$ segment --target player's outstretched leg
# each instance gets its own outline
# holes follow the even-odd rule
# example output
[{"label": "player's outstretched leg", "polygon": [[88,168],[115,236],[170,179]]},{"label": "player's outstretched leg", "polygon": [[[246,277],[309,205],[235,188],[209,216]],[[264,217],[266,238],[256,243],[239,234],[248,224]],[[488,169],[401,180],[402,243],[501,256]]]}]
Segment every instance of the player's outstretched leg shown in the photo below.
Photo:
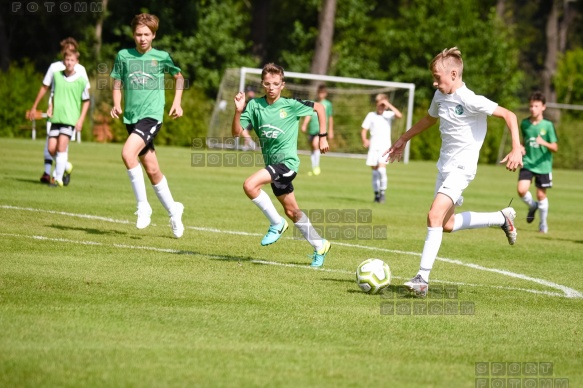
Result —
[{"label": "player's outstretched leg", "polygon": [[311,267],[313,267],[318,268],[323,266],[326,257],[331,248],[331,245],[329,241],[323,238],[322,242],[323,244],[321,249],[317,250],[315,250],[313,256],[312,255],[313,261],[312,259]]},{"label": "player's outstretched leg", "polygon": [[428,289],[428,282],[425,281],[420,274],[417,274],[416,276],[409,281],[404,283],[404,284],[409,290],[413,292],[418,296],[419,296],[423,297],[427,295]]},{"label": "player's outstretched leg", "polygon": [[64,186],[68,186],[70,182],[72,170],[73,170],[73,165],[69,162],[67,162],[65,170],[63,176],[63,184]]},{"label": "player's outstretched leg", "polygon": [[179,239],[183,234],[184,232],[184,226],[182,222],[182,216],[184,209],[184,205],[176,201],[174,207],[170,216],[170,222],[174,236]]},{"label": "player's outstretched leg", "polygon": [[514,220],[516,217],[516,211],[511,207],[500,210],[505,219],[505,221],[501,228],[505,233],[507,238],[510,245],[514,245],[516,241],[517,236],[517,232],[514,224]]},{"label": "player's outstretched leg", "polygon": [[533,202],[535,203],[531,206],[529,208],[526,219],[527,223],[531,223],[534,221],[536,210],[537,212],[538,207],[538,203],[537,202]]},{"label": "player's outstretched leg", "polygon": [[288,224],[286,220],[281,216],[281,222],[277,225],[270,225],[266,235],[262,238],[261,245],[264,246],[272,244],[279,240],[283,234],[288,228]]}]

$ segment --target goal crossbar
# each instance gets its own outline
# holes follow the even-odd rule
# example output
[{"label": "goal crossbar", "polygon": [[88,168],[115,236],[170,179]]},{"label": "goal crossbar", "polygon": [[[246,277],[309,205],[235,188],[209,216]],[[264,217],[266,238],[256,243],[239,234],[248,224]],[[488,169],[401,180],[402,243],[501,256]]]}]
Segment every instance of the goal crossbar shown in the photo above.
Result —
[{"label": "goal crossbar", "polygon": [[[294,72],[289,72],[285,71],[285,76],[292,78],[306,79],[316,81],[333,82],[362,85],[375,86],[381,86],[391,88],[408,90],[408,96],[406,126],[407,129],[412,126],[412,120],[414,105],[414,99],[415,85],[412,83],[405,83],[379,80],[361,79],[357,78],[333,76]],[[244,91],[245,85],[246,74],[261,75],[263,69],[243,67],[240,70],[239,91]],[[409,163],[410,142],[407,142],[405,150],[403,163]]]}]

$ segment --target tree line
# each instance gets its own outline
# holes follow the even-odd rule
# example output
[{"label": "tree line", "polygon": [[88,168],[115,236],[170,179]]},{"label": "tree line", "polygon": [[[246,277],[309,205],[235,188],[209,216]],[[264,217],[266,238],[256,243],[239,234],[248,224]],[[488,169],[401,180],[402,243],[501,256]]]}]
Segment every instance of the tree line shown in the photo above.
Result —
[{"label": "tree line", "polygon": [[[19,135],[15,128],[22,125],[23,111],[31,105],[48,65],[58,59],[59,41],[70,35],[80,41],[81,63],[86,67],[94,86],[95,80],[106,75],[118,50],[133,45],[129,23],[135,14],[145,12],[156,14],[161,20],[154,47],[169,51],[191,85],[184,97],[186,117],[168,127],[169,136],[161,141],[169,144],[187,144],[190,137],[204,135],[224,69],[243,66],[260,67],[267,62],[275,62],[292,71],[416,83],[416,108],[423,114],[433,93],[428,65],[435,54],[447,47],[458,46],[466,59],[464,79],[472,89],[505,106],[517,108],[524,105],[531,90],[542,90],[550,101],[568,104],[583,104],[583,1],[561,0],[296,0],[205,0],[195,1],[179,0],[130,2],[112,1],[55,0],[52,9],[48,10],[46,1],[10,1],[3,3],[0,15],[0,76],[7,81],[0,83],[0,97],[11,106],[0,113],[8,128],[0,130],[2,136]],[[110,90],[94,87],[93,122],[112,127],[114,141],[125,134],[101,112],[107,112]],[[577,111],[562,112],[561,120],[582,120]],[[432,158],[420,149],[413,151],[413,156]],[[427,135],[427,144],[436,140]]]}]

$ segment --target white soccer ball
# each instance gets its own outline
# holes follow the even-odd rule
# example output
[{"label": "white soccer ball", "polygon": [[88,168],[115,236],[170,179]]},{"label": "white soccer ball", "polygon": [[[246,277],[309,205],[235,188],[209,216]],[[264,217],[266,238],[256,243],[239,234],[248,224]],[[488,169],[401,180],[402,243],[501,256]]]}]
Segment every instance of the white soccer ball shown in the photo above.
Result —
[{"label": "white soccer ball", "polygon": [[371,258],[364,261],[358,265],[356,272],[356,281],[358,285],[365,293],[372,294],[376,294],[390,285],[391,277],[391,272],[389,266],[383,261],[379,259],[375,259]]}]

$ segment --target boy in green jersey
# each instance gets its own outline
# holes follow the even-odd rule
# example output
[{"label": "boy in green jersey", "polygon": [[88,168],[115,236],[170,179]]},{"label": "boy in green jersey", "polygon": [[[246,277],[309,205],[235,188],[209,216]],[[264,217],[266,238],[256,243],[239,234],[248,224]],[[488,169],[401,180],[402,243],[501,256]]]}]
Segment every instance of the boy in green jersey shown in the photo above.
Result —
[{"label": "boy in green jersey", "polygon": [[[270,183],[274,194],[282,205],[287,215],[314,249],[311,267],[321,267],[331,245],[316,232],[306,214],[301,211],[296,201],[292,182],[297,174],[300,162],[297,153],[298,127],[300,117],[309,116],[313,111],[317,112],[320,128],[325,128],[325,108],[321,103],[282,97],[281,92],[285,85],[283,67],[270,63],[264,66],[261,77],[265,93],[264,97],[252,99],[245,106],[245,94],[241,91],[235,97],[235,112],[232,124],[232,135],[237,138],[244,129],[254,129],[261,143],[261,149],[266,167],[251,175],[244,183],[243,188],[245,193],[270,221],[270,226],[261,243],[263,246],[275,243],[288,228],[288,222],[279,215],[268,194],[260,188],[264,185]],[[319,148],[322,153],[328,152],[329,148],[325,130],[319,133]]]},{"label": "boy in green jersey", "polygon": [[[552,122],[543,118],[543,113],[546,108],[546,98],[541,92],[533,92],[529,99],[530,117],[523,120],[520,125],[523,141],[523,159],[524,167],[520,170],[517,188],[518,193],[523,202],[529,207],[526,220],[529,224],[533,222],[536,210],[540,212],[539,232],[548,233],[547,219],[549,206],[546,193],[547,189],[552,187],[552,171],[553,153],[558,151],[557,136]],[[534,201],[529,190],[533,177],[535,181],[538,202]]]},{"label": "boy in green jersey", "polygon": [[[312,115],[306,117],[301,128],[302,132],[307,132],[309,137],[309,141],[311,145],[311,156],[312,170],[307,174],[316,176],[321,173],[320,164],[320,153],[318,136],[320,129],[316,112],[313,112]],[[333,107],[331,102],[327,98],[328,94],[327,87],[323,84],[318,86],[317,92],[318,102],[324,106],[326,114],[327,130],[328,136],[331,140],[334,134],[333,127]]]},{"label": "boy in green jersey", "polygon": [[68,162],[68,142],[75,133],[82,130],[83,123],[90,104],[89,83],[84,73],[75,70],[78,63],[79,53],[75,50],[68,49],[63,52],[65,70],[54,72],[54,94],[53,98],[54,106],[52,111],[51,122],[47,147],[48,151],[55,161],[55,174],[54,181],[48,186],[55,187],[64,187],[63,179]]},{"label": "boy in green jersey", "polygon": [[[123,113],[123,120],[129,135],[122,150],[122,158],[127,170],[137,202],[137,218],[136,228],[141,229],[146,228],[151,222],[152,209],[148,203],[141,162],[158,198],[168,213],[174,236],[180,238],[184,231],[182,216],[184,208],[183,204],[174,201],[166,179],[160,169],[156,155],[153,141],[161,128],[164,114],[165,94],[164,74],[168,73],[175,78],[175,95],[169,114],[175,119],[183,115],[181,104],[184,81],[180,68],[176,66],[168,53],[153,48],[152,43],[159,25],[159,20],[156,16],[148,14],[139,14],[134,17],[131,24],[136,47],[131,49],[123,49],[117,54],[111,76],[114,80],[113,89],[113,107],[110,115],[117,119]],[[122,89],[124,97],[124,111],[121,107]]]}]

